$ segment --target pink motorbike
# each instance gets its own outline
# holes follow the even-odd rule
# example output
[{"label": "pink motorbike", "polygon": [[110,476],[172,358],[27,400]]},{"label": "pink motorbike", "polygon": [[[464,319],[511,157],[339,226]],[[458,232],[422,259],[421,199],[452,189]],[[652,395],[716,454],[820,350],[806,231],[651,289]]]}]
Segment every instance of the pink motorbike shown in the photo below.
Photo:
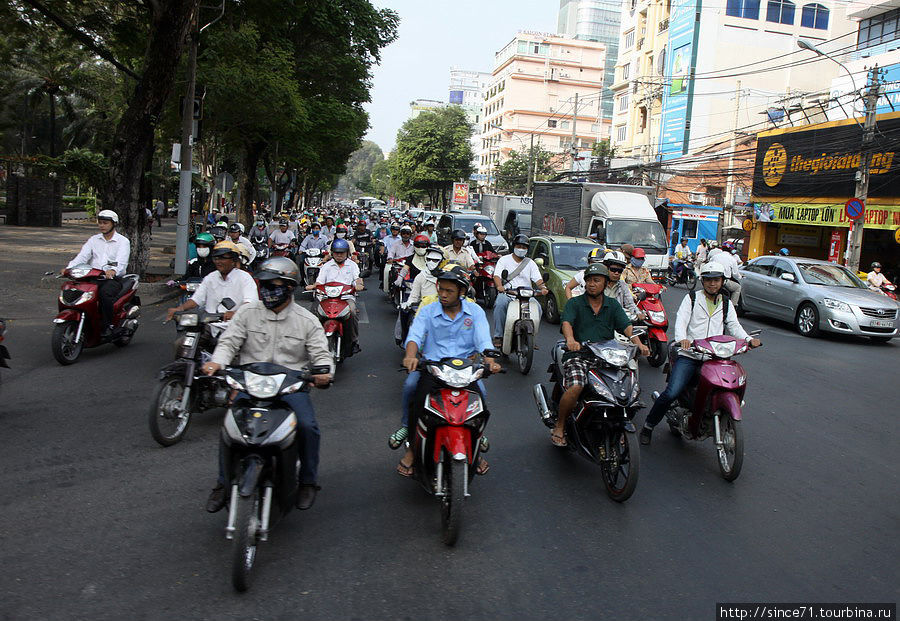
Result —
[{"label": "pink motorbike", "polygon": [[[744,440],[741,424],[743,400],[746,387],[747,375],[743,367],[731,358],[750,350],[750,341],[724,335],[695,340],[690,351],[703,362],[697,377],[672,404],[665,416],[671,433],[686,439],[700,441],[713,437],[716,447],[720,473],[725,480],[734,481],[740,474],[743,462]],[[666,365],[667,377],[671,365]],[[654,392],[654,399],[660,395]]]}]

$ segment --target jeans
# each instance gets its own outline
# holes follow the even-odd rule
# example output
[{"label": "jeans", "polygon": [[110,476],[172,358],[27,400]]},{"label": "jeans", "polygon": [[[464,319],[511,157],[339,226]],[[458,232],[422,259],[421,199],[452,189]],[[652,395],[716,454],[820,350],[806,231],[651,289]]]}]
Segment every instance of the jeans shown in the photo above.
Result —
[{"label": "jeans", "polygon": [[113,318],[114,305],[120,295],[123,285],[120,277],[112,279],[101,280],[98,285],[98,293],[102,324],[103,329],[112,324]]},{"label": "jeans", "polygon": [[[409,419],[410,407],[418,386],[421,375],[420,371],[416,370],[408,374],[403,386],[402,393],[402,410],[401,427],[409,427]],[[482,381],[478,380],[477,384],[482,396],[486,401],[486,392]]]},{"label": "jeans", "polygon": [[680,259],[674,259],[672,264],[673,268],[673,273],[677,278],[680,274],[682,269],[683,263],[684,262]]},{"label": "jeans", "polygon": [[[493,310],[493,320],[494,328],[492,337],[497,338],[502,337],[506,321],[506,316],[508,307],[512,298],[508,295],[498,293]],[[531,318],[536,323],[540,321],[542,313],[542,308],[538,304],[538,316]],[[527,303],[527,300],[522,301]]]},{"label": "jeans", "polygon": [[672,403],[676,400],[679,395],[691,382],[702,365],[702,361],[696,360],[683,356],[677,356],[672,366],[667,387],[656,400],[646,418],[644,424],[652,428],[659,423]]},{"label": "jeans", "polygon": [[[317,474],[319,458],[320,434],[309,393],[305,391],[281,396],[280,400],[293,410],[297,418],[297,442],[301,464],[299,479],[299,484],[315,484],[317,480]],[[224,470],[225,472],[224,444],[220,442],[218,483],[224,485],[225,481]],[[248,398],[247,394],[239,393],[235,399]]]}]

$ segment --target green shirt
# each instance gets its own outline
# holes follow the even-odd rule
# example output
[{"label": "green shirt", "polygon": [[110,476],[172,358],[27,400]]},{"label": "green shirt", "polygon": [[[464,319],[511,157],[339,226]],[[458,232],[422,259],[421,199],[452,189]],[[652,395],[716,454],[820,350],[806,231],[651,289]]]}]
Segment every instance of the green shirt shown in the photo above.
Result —
[{"label": "green shirt", "polygon": [[575,340],[582,342],[586,341],[595,342],[609,340],[614,338],[614,330],[622,333],[631,324],[624,310],[617,300],[605,295],[602,306],[595,315],[585,294],[571,298],[566,305],[561,318],[562,322],[569,323],[572,327]]}]

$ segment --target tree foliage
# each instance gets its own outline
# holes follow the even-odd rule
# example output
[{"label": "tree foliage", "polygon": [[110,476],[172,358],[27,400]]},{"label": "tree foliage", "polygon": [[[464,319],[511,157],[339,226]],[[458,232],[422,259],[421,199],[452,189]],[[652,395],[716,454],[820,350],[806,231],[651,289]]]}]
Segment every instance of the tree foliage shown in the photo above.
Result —
[{"label": "tree foliage", "polygon": [[565,154],[555,154],[536,144],[533,148],[510,151],[507,160],[501,163],[495,170],[495,187],[498,192],[517,195],[525,195],[528,189],[529,168],[535,173],[533,181],[544,181],[549,179],[557,173],[560,166],[565,160]]},{"label": "tree foliage", "polygon": [[384,154],[378,145],[370,141],[363,141],[362,146],[351,154],[346,167],[346,171],[339,181],[337,189],[340,194],[356,194],[360,193],[366,195],[372,194],[375,190],[372,180],[373,169],[379,163],[384,161]]}]

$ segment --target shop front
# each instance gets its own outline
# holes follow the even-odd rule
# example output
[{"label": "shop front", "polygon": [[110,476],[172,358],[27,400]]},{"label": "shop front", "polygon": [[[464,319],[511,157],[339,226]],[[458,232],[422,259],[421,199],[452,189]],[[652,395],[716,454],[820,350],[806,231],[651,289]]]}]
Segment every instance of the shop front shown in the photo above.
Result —
[{"label": "shop front", "polygon": [[692,252],[696,253],[700,239],[713,240],[717,239],[720,216],[723,208],[714,206],[670,204],[671,211],[671,224],[669,234],[671,251],[683,238],[688,240],[688,245]]}]

